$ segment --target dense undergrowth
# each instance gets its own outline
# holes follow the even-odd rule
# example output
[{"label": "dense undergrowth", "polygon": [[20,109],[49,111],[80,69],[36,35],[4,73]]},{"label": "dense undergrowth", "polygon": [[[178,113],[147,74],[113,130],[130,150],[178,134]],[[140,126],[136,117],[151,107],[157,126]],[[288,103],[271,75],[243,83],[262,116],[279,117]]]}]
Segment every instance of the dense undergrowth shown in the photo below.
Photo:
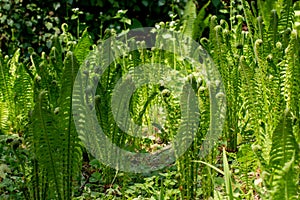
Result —
[{"label": "dense undergrowth", "polygon": [[[129,54],[117,59],[102,73],[101,80],[97,79],[103,64],[99,58],[96,44],[102,44],[106,38],[116,38],[118,32],[114,29],[107,29],[96,43],[89,29],[80,27],[72,34],[68,23],[63,23],[55,33],[49,35],[48,52],[29,47],[26,56],[22,50],[23,46],[10,49],[11,55],[0,54],[0,199],[252,199],[299,199],[300,89],[300,63],[299,40],[300,4],[291,0],[285,1],[262,0],[250,3],[245,0],[207,2],[199,9],[193,1],[188,1],[181,16],[172,15],[170,22],[160,22],[155,25],[155,31],[165,29],[184,34],[199,42],[206,50],[213,60],[221,75],[225,92],[212,94],[219,98],[226,97],[227,107],[222,136],[215,141],[214,148],[204,157],[200,157],[203,141],[212,121],[209,83],[195,71],[192,62],[177,55],[154,48],[145,48],[145,43],[132,40],[125,41],[137,46],[137,50],[128,53],[123,47],[115,55],[125,52]],[[80,66],[94,66],[93,70],[84,72],[88,76],[96,79],[96,84],[89,83],[90,88],[84,91],[86,100],[91,102],[91,109],[95,110],[99,124],[113,143],[129,151],[154,152],[170,144],[180,124],[185,121],[180,110],[180,103],[175,92],[162,83],[144,85],[136,90],[130,100],[130,116],[148,132],[148,137],[142,139],[133,137],[122,130],[113,116],[113,111],[110,107],[114,88],[121,77],[128,73],[134,76],[136,65],[154,63],[165,64],[182,73],[179,81],[191,81],[198,100],[200,120],[193,143],[183,155],[177,158],[176,162],[158,171],[138,174],[119,171],[102,164],[86,150],[76,130],[73,118],[72,108],[77,105],[72,99],[74,82]],[[206,11],[210,3],[216,7],[222,5],[229,15],[229,19],[212,15]],[[114,19],[118,19],[124,32],[128,31],[131,20],[126,17],[126,11],[120,10]],[[87,113],[83,113],[80,123],[85,124]],[[173,48],[177,48],[182,44],[178,43],[169,42]],[[96,87],[96,95],[91,95],[92,87]],[[122,47],[123,43],[116,43],[112,45]],[[166,122],[161,126],[153,122]]]}]

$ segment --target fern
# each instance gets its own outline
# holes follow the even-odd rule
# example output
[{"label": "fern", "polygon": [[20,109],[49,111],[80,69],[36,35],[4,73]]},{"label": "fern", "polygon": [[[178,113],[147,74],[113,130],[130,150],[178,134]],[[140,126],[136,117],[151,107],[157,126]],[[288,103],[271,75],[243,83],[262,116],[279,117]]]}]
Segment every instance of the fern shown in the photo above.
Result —
[{"label": "fern", "polygon": [[[178,166],[182,180],[180,181],[183,186],[184,184],[185,190],[181,193],[183,199],[187,198],[189,199],[196,196],[196,189],[195,182],[198,177],[193,177],[194,169],[194,164],[196,163],[192,163],[192,157],[193,151],[189,151],[185,152],[185,149],[191,145],[196,135],[198,129],[199,123],[199,109],[194,106],[198,105],[197,99],[192,88],[189,84],[184,84],[182,95],[180,100],[181,114],[181,118],[180,125],[178,129],[177,133],[174,139],[174,144],[175,155],[177,158],[182,157],[178,162]],[[214,131],[213,129],[209,131]],[[177,142],[180,141],[180,143]]]},{"label": "fern", "polygon": [[87,29],[85,29],[78,43],[75,47],[74,51],[73,52],[75,56],[78,61],[79,66],[81,65],[89,53],[90,52],[90,48],[92,44],[92,41],[88,32]]},{"label": "fern", "polygon": [[9,122],[8,124],[9,119],[9,115],[10,109],[9,109],[11,101],[10,95],[12,86],[10,83],[9,78],[9,68],[7,67],[7,63],[3,59],[1,54],[0,61],[0,106],[0,128],[1,132],[7,132],[9,129]]},{"label": "fern", "polygon": [[[238,94],[240,89],[241,80],[240,73],[238,67],[238,59],[239,49],[233,47],[242,45],[235,43],[241,39],[236,37],[241,35],[239,32],[242,30],[238,30],[233,26],[233,30],[229,30],[229,24],[223,20],[220,21],[220,25],[217,25],[216,18],[214,15],[211,19],[211,24],[210,43],[211,41],[210,52],[214,61],[217,66],[220,73],[223,81],[226,94],[226,102],[228,103],[226,119],[226,123],[224,131],[229,139],[228,140],[228,148],[232,150],[232,151],[236,151],[237,146],[237,142],[236,137],[238,129],[237,124],[238,119],[237,115],[241,102]],[[237,27],[241,26],[241,21],[239,18],[238,22]],[[232,34],[236,33],[237,35]]]},{"label": "fern", "polygon": [[52,47],[49,56],[50,64],[55,67],[54,68],[56,72],[58,77],[61,77],[61,75],[63,67],[63,57],[64,53],[62,47],[61,42],[58,36],[56,35],[54,35],[52,39]]},{"label": "fern", "polygon": [[275,48],[278,41],[279,36],[278,35],[278,15],[275,9],[271,11],[270,24],[268,29],[269,39],[271,40],[271,44],[273,48]]},{"label": "fern", "polygon": [[62,161],[63,165],[63,169],[64,179],[63,183],[64,197],[63,199],[67,199],[71,198],[72,194],[72,183],[74,180],[74,176],[78,174],[80,164],[81,152],[80,146],[78,144],[78,139],[72,115],[72,99],[73,87],[77,73],[78,69],[78,65],[75,57],[72,52],[68,52],[65,59],[64,63],[64,67],[62,79],[62,85],[61,92],[59,100],[59,112],[58,117],[60,120],[59,126],[60,130],[60,138],[63,142],[61,143],[63,159]]},{"label": "fern", "polygon": [[249,37],[251,41],[252,46],[254,46],[254,39],[256,38],[255,27],[255,22],[256,22],[255,18],[252,13],[250,9],[250,7],[247,1],[243,0],[241,0],[244,13],[244,15],[248,30],[249,34]]},{"label": "fern", "polygon": [[[33,66],[30,73],[36,78],[34,83],[35,91],[39,95],[34,97],[35,102],[35,106],[31,114],[30,133],[27,137],[29,142],[30,149],[33,154],[32,160],[33,166],[33,176],[28,177],[32,183],[32,189],[31,196],[35,199],[71,199],[73,195],[72,193],[75,181],[79,175],[81,159],[81,147],[73,120],[72,111],[73,103],[72,99],[73,91],[73,87],[79,66],[77,59],[73,52],[67,52],[63,64],[64,65],[62,70],[53,66],[53,63],[63,63],[58,60],[54,61],[51,59],[59,59],[63,56],[56,53],[62,53],[53,48],[50,62],[43,52],[41,58],[31,59]],[[80,59],[84,59],[85,53],[78,50],[77,55]],[[23,76],[23,82],[26,83],[27,79],[32,76]],[[81,40],[77,43],[80,47],[84,43]],[[16,88],[21,86],[16,85]]]},{"label": "fern", "polygon": [[0,84],[1,88],[0,90],[2,94],[0,94],[0,99],[1,101],[5,101],[7,103],[8,119],[6,122],[6,126],[10,126],[10,128],[15,127],[17,127],[16,117],[15,102],[13,89],[17,75],[17,70],[20,65],[19,61],[20,53],[20,49],[17,49],[12,58],[8,60],[5,61],[0,58]]},{"label": "fern", "polygon": [[[282,110],[286,107],[288,107],[295,123],[293,127],[291,123],[293,135],[289,137],[298,142],[299,134],[299,75],[299,53],[298,47],[299,42],[296,30],[291,30],[293,22],[292,4],[287,3],[279,16],[275,10],[269,13],[259,10],[257,18],[255,9],[250,10],[250,7],[246,1],[242,0],[242,6],[244,13],[244,19],[240,16],[236,17],[237,21],[232,20],[230,30],[227,23],[221,20],[219,24],[214,16],[211,19],[210,35],[209,42],[207,46],[221,74],[225,88],[228,105],[228,113],[224,131],[226,134],[227,141],[235,137],[234,132],[239,130],[239,123],[246,123],[246,128],[254,131],[255,141],[253,148],[260,162],[260,166],[263,170],[267,170],[272,164],[274,159],[272,156],[274,152],[283,150],[277,145],[275,133],[279,131],[274,129],[284,122],[279,121],[281,117]],[[294,151],[295,156],[287,159],[281,166],[285,171],[276,172],[274,177],[283,176],[283,174],[293,173],[293,169],[297,164],[297,159],[298,152]],[[242,31],[241,26],[242,19],[246,21],[248,31]],[[272,190],[272,187],[264,176],[268,189]],[[279,191],[282,184],[278,182],[278,188],[273,190]],[[260,8],[263,4],[261,0],[260,3]],[[236,72],[236,66],[240,66]],[[276,197],[276,191],[272,196]],[[249,119],[249,123],[244,121]]]},{"label": "fern", "polygon": [[293,27],[294,20],[294,16],[295,14],[293,8],[293,4],[292,0],[287,0],[284,4],[282,9],[281,12],[280,18],[278,22],[278,30],[283,47],[284,48],[286,48],[288,46],[289,42],[290,34]]},{"label": "fern", "polygon": [[[32,80],[30,76],[26,71],[24,65],[20,65],[16,72],[17,76],[14,85],[13,90],[16,94],[14,98],[16,115],[20,115],[18,116],[22,118],[22,115],[27,115],[32,108],[33,106],[33,96],[34,98],[33,89],[33,85]],[[25,120],[20,122],[22,125],[26,123]]]},{"label": "fern", "polygon": [[0,101],[0,133],[4,133],[8,131],[9,129],[9,124],[7,123],[9,115],[9,112],[8,107],[6,103],[7,102],[4,102]]},{"label": "fern", "polygon": [[195,24],[194,23],[197,17],[196,8],[196,7],[193,1],[191,0],[189,0],[186,4],[183,17],[184,22],[183,29],[183,34],[191,38],[193,38],[193,32]]},{"label": "fern", "polygon": [[297,165],[299,157],[299,148],[295,140],[295,137],[293,133],[293,130],[291,114],[289,110],[286,110],[284,114],[273,135],[272,142],[272,148],[270,154],[270,160],[269,167],[271,176],[270,185],[270,190],[274,199],[297,199],[298,182],[297,181],[298,174],[297,169],[299,170]]},{"label": "fern", "polygon": [[8,63],[7,64],[8,60],[6,59],[4,60],[1,54],[0,61],[0,82],[1,100],[6,99],[6,100],[10,100],[10,96],[12,85],[11,80],[10,82],[10,77]]},{"label": "fern", "polygon": [[206,16],[206,10],[209,5],[210,5],[211,1],[209,1],[205,4],[203,6],[197,14],[197,12],[195,3],[191,0],[190,0],[186,3],[183,16],[183,23],[182,21],[183,27],[183,32],[181,32],[187,36],[195,40],[201,39],[200,38],[205,28],[208,27],[209,23],[209,18],[210,20],[211,15]]},{"label": "fern", "polygon": [[287,29],[288,28],[292,29],[294,18],[295,12],[294,14],[293,6],[293,2],[292,0],[289,0],[285,1],[281,10],[280,20],[279,20],[278,24],[279,28],[279,32],[281,32]]},{"label": "fern", "polygon": [[[76,126],[79,136],[82,140],[91,154],[99,159],[111,160],[119,158],[117,156],[112,158],[111,157],[108,151],[98,144],[98,139],[96,140],[94,134],[85,134],[89,132],[95,133],[95,126],[89,127],[90,122],[86,124],[86,119],[93,120],[97,120],[103,132],[113,143],[118,144],[124,143],[124,139],[121,138],[123,132],[117,126],[114,120],[114,117],[111,110],[111,95],[115,85],[121,76],[122,70],[121,66],[113,62],[110,66],[106,66],[113,60],[112,53],[109,51],[111,47],[109,42],[115,42],[110,40],[99,48],[95,48],[92,52],[87,55],[86,62],[82,64],[77,77],[77,83],[73,89],[73,113],[76,118]],[[107,166],[103,166],[103,171],[105,175],[102,177],[104,182],[110,183],[114,177],[115,171]],[[91,117],[91,112],[96,113],[97,118]],[[89,44],[84,42],[88,39],[85,38],[82,45]],[[102,143],[108,140],[104,136]],[[79,51],[76,53],[85,53]],[[76,58],[79,56],[74,54]],[[87,45],[86,48],[90,48]]]},{"label": "fern", "polygon": [[288,47],[286,48],[285,53],[284,59],[280,64],[279,62],[279,66],[281,66],[282,72],[281,70],[282,78],[282,94],[284,97],[286,104],[287,108],[290,109],[294,116],[299,116],[299,107],[298,102],[300,82],[299,81],[300,72],[299,63],[299,52],[298,48],[299,42],[297,36],[297,32],[294,30],[291,35],[291,40]]},{"label": "fern", "polygon": [[206,27],[208,27],[209,23],[209,18],[210,20],[211,15],[206,16],[206,10],[209,5],[210,5],[210,1],[208,1],[201,9],[198,13],[193,25],[192,38],[197,41],[202,35],[203,32]]},{"label": "fern", "polygon": [[[39,169],[45,169],[50,192],[56,191],[54,193],[50,193],[50,198],[55,198],[62,199],[62,182],[60,177],[64,176],[63,175],[61,170],[60,162],[62,161],[60,142],[59,137],[57,137],[58,133],[58,128],[53,114],[49,108],[49,105],[47,96],[47,92],[42,91],[39,95],[33,112],[31,118],[31,126],[30,147],[34,155],[33,157],[38,161]],[[40,185],[37,187],[41,187]]]}]

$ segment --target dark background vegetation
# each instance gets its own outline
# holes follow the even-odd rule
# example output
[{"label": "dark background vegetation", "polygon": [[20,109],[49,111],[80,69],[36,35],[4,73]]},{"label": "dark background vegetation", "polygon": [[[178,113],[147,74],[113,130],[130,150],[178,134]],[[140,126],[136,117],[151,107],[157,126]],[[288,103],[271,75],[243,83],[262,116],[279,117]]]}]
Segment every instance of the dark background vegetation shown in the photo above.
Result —
[{"label": "dark background vegetation", "polygon": [[[50,42],[51,35],[57,33],[58,35],[61,31],[61,24],[67,23],[69,32],[76,35],[78,19],[79,17],[79,23],[80,33],[87,27],[95,43],[102,36],[107,29],[124,30],[124,25],[117,16],[118,10],[127,10],[125,17],[131,20],[131,25],[127,24],[127,28],[150,27],[161,21],[169,21],[172,16],[179,19],[183,13],[186,0],[127,0],[123,1],[111,0],[50,0],[46,1],[34,0],[1,0],[0,5],[0,47],[3,54],[13,55],[16,47],[21,47],[22,53],[26,55],[28,47],[33,47],[39,53],[43,51],[48,52],[51,46]],[[214,0],[207,9],[207,13],[216,14],[221,18],[227,18],[220,10],[225,7],[227,0],[222,3],[219,0]],[[204,0],[195,1],[198,10],[208,1]]]}]

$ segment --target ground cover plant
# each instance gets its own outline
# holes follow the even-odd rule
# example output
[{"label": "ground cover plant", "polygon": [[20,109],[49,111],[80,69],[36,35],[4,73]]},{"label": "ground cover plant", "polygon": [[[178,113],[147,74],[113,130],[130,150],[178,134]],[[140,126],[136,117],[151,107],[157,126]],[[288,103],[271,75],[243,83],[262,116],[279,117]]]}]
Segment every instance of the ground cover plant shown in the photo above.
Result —
[{"label": "ground cover plant", "polygon": [[[300,54],[299,50],[300,16],[300,5],[298,1],[269,0],[249,1],[244,0],[216,1],[159,1],[158,4],[168,16],[154,23],[154,16],[150,21],[132,17],[132,10],[117,9],[125,5],[114,1],[91,1],[82,6],[86,9],[90,5],[112,4],[110,12],[100,18],[95,14],[85,14],[71,5],[81,5],[76,1],[51,2],[51,6],[60,13],[60,5],[66,5],[65,9],[73,15],[69,18],[57,19],[33,1],[6,1],[0,2],[0,20],[4,25],[1,29],[0,81],[0,199],[226,199],[299,199],[300,95]],[[79,92],[83,94],[82,100],[88,103],[109,140],[118,146],[132,152],[154,153],[171,145],[182,123],[188,129],[189,121],[198,124],[193,142],[185,152],[172,163],[162,169],[145,173],[133,173],[121,171],[104,164],[88,149],[77,125],[87,128],[88,114],[84,112],[74,113],[72,109],[81,107],[73,98]],[[212,87],[194,66],[192,61],[159,49],[160,45],[168,44],[170,48],[176,49],[190,43],[176,40],[172,37],[156,41],[154,48],[146,48],[146,41],[125,37],[125,42],[137,50],[126,52],[126,46],[117,39],[119,33],[126,34],[130,29],[142,26],[142,22],[152,26],[154,31],[167,30],[185,35],[200,43],[211,57],[221,76],[223,85],[220,90],[217,83]],[[123,130],[119,124],[127,120],[126,116],[116,119],[113,105],[114,89],[122,77],[127,84],[117,94],[121,94],[132,84],[131,78],[139,77],[137,66],[144,64],[154,67],[154,63],[164,64],[181,73],[168,83],[145,84],[135,90],[130,98],[129,113],[133,121],[141,126],[147,136],[142,138],[134,137]],[[226,115],[219,117],[225,120],[221,136],[216,139],[212,148],[205,156],[201,156],[206,135],[216,117],[211,109],[212,97],[226,100]],[[19,13],[35,12],[44,17],[47,30],[41,28],[41,37],[32,36],[32,43],[22,43],[21,34],[15,31],[26,23],[37,27],[40,21],[23,19],[8,13],[14,9]],[[190,83],[197,99],[199,111],[182,112],[183,104],[174,90],[177,83]],[[96,46],[102,44],[111,37],[111,45],[116,47],[111,54],[117,58],[103,71],[105,60],[98,56],[107,53]],[[77,74],[83,65],[91,70],[81,71],[86,78],[86,90],[82,91],[74,86]],[[97,19],[97,31],[90,25],[92,15]],[[189,89],[185,87],[183,101],[189,102]],[[148,1],[143,1],[139,8],[154,6]],[[80,121],[73,120],[77,115],[81,116]],[[17,5],[26,4],[27,10]]]}]

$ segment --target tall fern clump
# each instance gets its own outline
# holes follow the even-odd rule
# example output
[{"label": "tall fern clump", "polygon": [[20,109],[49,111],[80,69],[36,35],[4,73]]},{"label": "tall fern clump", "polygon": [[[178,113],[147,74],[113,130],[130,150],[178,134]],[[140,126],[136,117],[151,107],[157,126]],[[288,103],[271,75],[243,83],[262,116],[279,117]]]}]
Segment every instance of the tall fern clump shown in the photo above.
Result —
[{"label": "tall fern clump", "polygon": [[[223,117],[210,117],[211,106],[209,100],[210,95],[214,98],[218,93],[222,100],[222,87],[219,80],[213,80],[219,78],[216,74],[209,74],[213,69],[209,69],[211,62],[194,43],[189,41],[192,37],[190,30],[186,33],[189,38],[182,38],[176,29],[177,23],[160,23],[157,27],[152,29],[147,40],[143,40],[143,30],[139,31],[136,37],[131,37],[125,33],[118,38],[113,31],[109,40],[104,41],[89,54],[81,69],[77,78],[79,84],[74,89],[75,96],[74,101],[76,121],[76,125],[79,129],[79,135],[83,140],[90,152],[97,158],[108,160],[112,163],[117,163],[117,159],[123,159],[108,148],[101,147],[104,142],[108,142],[105,146],[111,146],[115,145],[130,152],[157,154],[161,150],[171,148],[171,145],[178,145],[178,149],[175,149],[175,157],[179,159],[163,171],[177,168],[178,185],[173,187],[180,188],[181,194],[173,198],[192,199],[198,196],[197,189],[201,186],[198,174],[199,163],[193,162],[202,153],[200,148],[209,128],[212,134],[220,130],[214,130],[215,127],[209,127],[210,122]],[[104,184],[111,185],[118,180],[119,171],[103,165],[102,168]],[[191,132],[195,132],[194,141],[184,154],[176,155],[185,144],[174,144],[175,137],[183,137],[180,141],[191,137]],[[90,119],[93,112],[95,112],[97,120],[105,136],[101,139],[97,138],[94,126],[88,127],[86,121]],[[147,161],[151,167],[157,167],[156,160]],[[139,130],[135,126],[121,126],[129,122],[139,125]],[[137,138],[132,135],[140,131],[144,134]],[[218,109],[222,109],[223,105],[213,105]],[[121,103],[129,101],[128,108]],[[141,163],[132,167],[141,167],[145,163]],[[207,77],[203,74],[205,70],[209,71]],[[211,84],[206,83],[206,79],[211,79]],[[212,115],[225,112],[219,110]],[[200,62],[201,66],[196,65],[192,62]],[[152,42],[152,34],[157,37]],[[190,104],[198,108],[192,110]],[[160,80],[153,82],[146,82],[150,80]],[[162,196],[166,193],[162,188]],[[114,101],[115,96],[120,102]],[[123,85],[117,85],[123,80]],[[206,142],[215,139],[208,138]],[[123,112],[129,109],[129,113]],[[174,155],[168,155],[167,159]],[[163,66],[161,69],[156,66]],[[191,95],[195,93],[195,98]],[[132,158],[132,163],[136,162]],[[151,174],[142,174],[146,176]],[[81,98],[80,94],[84,94]]]},{"label": "tall fern clump", "polygon": [[25,128],[28,114],[33,105],[33,82],[28,74],[26,70],[26,66],[20,63],[19,56],[20,58],[20,48],[14,54],[10,60],[7,56],[0,55],[0,82],[1,86],[0,101],[0,128],[1,132],[6,133],[18,133],[22,134]]},{"label": "tall fern clump", "polygon": [[[213,185],[211,177],[214,172],[208,168],[202,166],[198,163],[193,161],[200,158],[203,150],[205,147],[202,146],[205,137],[209,131],[213,131],[210,126],[213,122],[212,118],[216,119],[218,118],[212,117],[211,112],[212,101],[209,99],[214,97],[214,93],[209,87],[203,78],[197,75],[189,77],[189,81],[194,85],[194,90],[197,94],[199,105],[199,115],[200,123],[193,142],[187,151],[176,161],[179,178],[179,185],[181,192],[181,199],[206,198],[212,196],[213,192]],[[188,1],[185,7],[182,23],[181,32],[188,37],[196,41],[200,39],[205,28],[209,27],[209,22],[211,15],[206,15],[206,9],[211,3],[209,0],[197,13],[196,4],[192,1]],[[202,158],[210,163],[215,155],[213,151],[202,157]],[[180,68],[189,68],[193,69],[193,66],[186,63]],[[200,176],[196,174],[201,174]]]},{"label": "tall fern clump", "polygon": [[[16,158],[18,168],[13,170],[17,171],[18,169],[20,174],[25,177],[27,173],[25,165],[27,161],[25,152],[24,155],[18,155],[17,151],[16,149],[20,146],[23,141],[21,138],[23,138],[27,131],[28,123],[28,114],[34,105],[33,96],[34,98],[33,85],[33,81],[30,76],[27,72],[27,66],[20,62],[20,49],[17,49],[12,57],[0,55],[0,134],[2,137],[4,133],[4,138],[14,138],[14,140],[11,144],[14,155],[10,155],[11,157]],[[20,190],[24,190],[24,194],[26,198],[26,193],[25,189],[28,183],[28,180],[24,180],[19,184]],[[7,143],[10,140],[6,140]],[[2,157],[2,151],[1,154]]]},{"label": "tall fern clump", "polygon": [[53,47],[48,58],[43,52],[41,58],[32,51],[30,57],[31,61],[31,65],[28,71],[34,82],[34,90],[35,94],[34,99],[34,108],[30,113],[30,117],[29,132],[26,137],[32,156],[31,156],[33,168],[30,176],[28,174],[28,181],[30,182],[28,198],[33,199],[69,199],[74,195],[73,191],[75,186],[79,184],[78,179],[81,166],[81,159],[82,149],[75,128],[72,113],[72,95],[74,82],[79,67],[88,52],[87,50],[91,45],[91,41],[86,30],[76,44],[66,49],[61,45],[70,42],[66,30],[66,25],[63,25],[63,34],[59,37],[54,35],[53,42]]},{"label": "tall fern clump", "polygon": [[[299,177],[299,76],[299,37],[294,25],[294,13],[292,1],[275,1],[270,6],[270,1],[258,1],[258,11],[253,5],[249,5],[245,0],[231,1],[231,5],[238,5],[242,10],[238,12],[232,8],[231,14],[238,13],[242,15],[231,15],[230,25],[224,20],[218,22],[216,16],[211,18],[209,41],[202,39],[202,44],[206,46],[220,70],[224,83],[227,97],[228,107],[227,121],[224,132],[227,142],[227,150],[236,150],[238,146],[238,135],[242,136],[243,146],[249,146],[251,141],[256,141],[251,147],[260,162],[246,170],[249,172],[255,170],[261,175],[254,186],[256,191],[267,198],[282,199],[296,199],[299,194],[296,177]],[[281,3],[282,7],[275,7]],[[268,11],[267,7],[272,9]]]},{"label": "tall fern clump", "polygon": [[22,147],[29,150],[29,154],[21,157],[14,151],[16,155],[24,181],[20,187],[25,199],[71,199],[74,195],[74,186],[79,187],[82,155],[82,148],[74,124],[72,113],[72,95],[74,82],[79,67],[89,52],[89,49],[92,43],[88,33],[85,29],[81,38],[76,42],[74,38],[68,33],[66,24],[62,24],[62,34],[53,36],[52,46],[49,56],[42,52],[41,56],[37,55],[33,49],[29,48],[29,57],[24,64],[19,62],[21,54],[19,48],[11,57],[0,55],[0,130],[1,134],[17,134],[21,137],[24,137],[25,141]]}]

